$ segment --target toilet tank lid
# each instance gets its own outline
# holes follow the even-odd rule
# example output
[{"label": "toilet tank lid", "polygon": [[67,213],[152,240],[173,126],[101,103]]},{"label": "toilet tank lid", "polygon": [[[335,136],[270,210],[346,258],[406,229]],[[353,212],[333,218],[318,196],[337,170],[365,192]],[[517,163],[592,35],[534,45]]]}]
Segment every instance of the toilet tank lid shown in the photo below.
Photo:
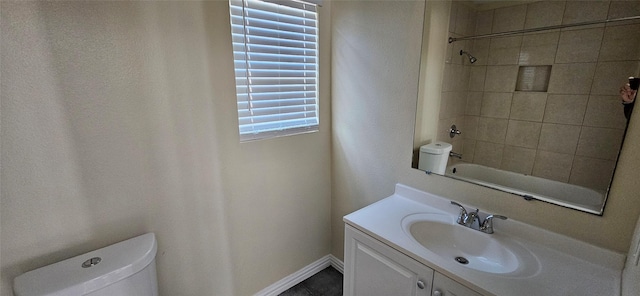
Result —
[{"label": "toilet tank lid", "polygon": [[[27,272],[14,279],[14,292],[16,296],[53,296],[84,295],[126,278],[140,271],[154,260],[157,250],[157,244],[154,233],[148,233],[97,250]],[[83,267],[84,262],[96,257],[101,258],[100,262],[90,267]]]},{"label": "toilet tank lid", "polygon": [[448,143],[444,142],[434,142],[429,144],[420,147],[420,151],[432,154],[440,154],[447,153],[452,150],[452,145]]}]

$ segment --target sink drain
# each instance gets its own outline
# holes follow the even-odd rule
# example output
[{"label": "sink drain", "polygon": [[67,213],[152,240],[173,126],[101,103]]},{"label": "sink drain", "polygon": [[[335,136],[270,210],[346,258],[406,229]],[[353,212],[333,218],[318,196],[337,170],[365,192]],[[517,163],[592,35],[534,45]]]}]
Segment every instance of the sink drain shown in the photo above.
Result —
[{"label": "sink drain", "polygon": [[461,264],[465,265],[469,263],[469,262],[466,258],[462,257],[455,257],[455,261]]}]

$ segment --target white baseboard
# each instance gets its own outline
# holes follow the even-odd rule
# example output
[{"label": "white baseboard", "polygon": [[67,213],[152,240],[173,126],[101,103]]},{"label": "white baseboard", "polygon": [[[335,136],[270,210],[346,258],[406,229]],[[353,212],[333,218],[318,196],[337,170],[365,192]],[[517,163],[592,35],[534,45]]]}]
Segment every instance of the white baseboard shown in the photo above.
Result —
[{"label": "white baseboard", "polygon": [[328,267],[331,266],[343,274],[344,266],[343,262],[334,256],[329,254],[310,264],[297,271],[260,291],[255,294],[255,296],[276,296]]},{"label": "white baseboard", "polygon": [[328,254],[331,264],[331,266],[340,272],[344,274],[344,263],[336,257],[330,254],[329,256]]}]

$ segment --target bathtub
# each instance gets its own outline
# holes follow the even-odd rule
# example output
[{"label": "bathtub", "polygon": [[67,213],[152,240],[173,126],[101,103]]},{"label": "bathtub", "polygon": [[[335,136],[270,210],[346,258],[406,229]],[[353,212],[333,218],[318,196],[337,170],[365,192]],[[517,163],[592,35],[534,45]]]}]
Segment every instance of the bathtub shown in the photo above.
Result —
[{"label": "bathtub", "polygon": [[601,192],[580,186],[523,174],[506,171],[475,164],[462,163],[449,166],[444,175],[457,179],[520,195],[526,198],[531,198],[571,208],[577,209],[596,214],[601,214],[605,199],[605,192]]}]

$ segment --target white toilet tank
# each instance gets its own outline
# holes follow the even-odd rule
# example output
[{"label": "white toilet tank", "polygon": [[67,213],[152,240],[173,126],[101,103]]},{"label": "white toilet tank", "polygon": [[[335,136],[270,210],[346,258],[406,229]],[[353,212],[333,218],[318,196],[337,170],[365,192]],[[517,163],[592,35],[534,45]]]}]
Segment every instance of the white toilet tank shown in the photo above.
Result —
[{"label": "white toilet tank", "polygon": [[106,247],[25,273],[14,279],[14,296],[77,296],[81,295],[98,296],[158,296],[155,260],[157,249],[157,242],[153,233],[148,233]]},{"label": "white toilet tank", "polygon": [[444,175],[449,157],[449,153],[452,149],[452,145],[448,143],[444,142],[434,142],[429,144],[421,146],[420,149],[418,169],[438,174]]}]

